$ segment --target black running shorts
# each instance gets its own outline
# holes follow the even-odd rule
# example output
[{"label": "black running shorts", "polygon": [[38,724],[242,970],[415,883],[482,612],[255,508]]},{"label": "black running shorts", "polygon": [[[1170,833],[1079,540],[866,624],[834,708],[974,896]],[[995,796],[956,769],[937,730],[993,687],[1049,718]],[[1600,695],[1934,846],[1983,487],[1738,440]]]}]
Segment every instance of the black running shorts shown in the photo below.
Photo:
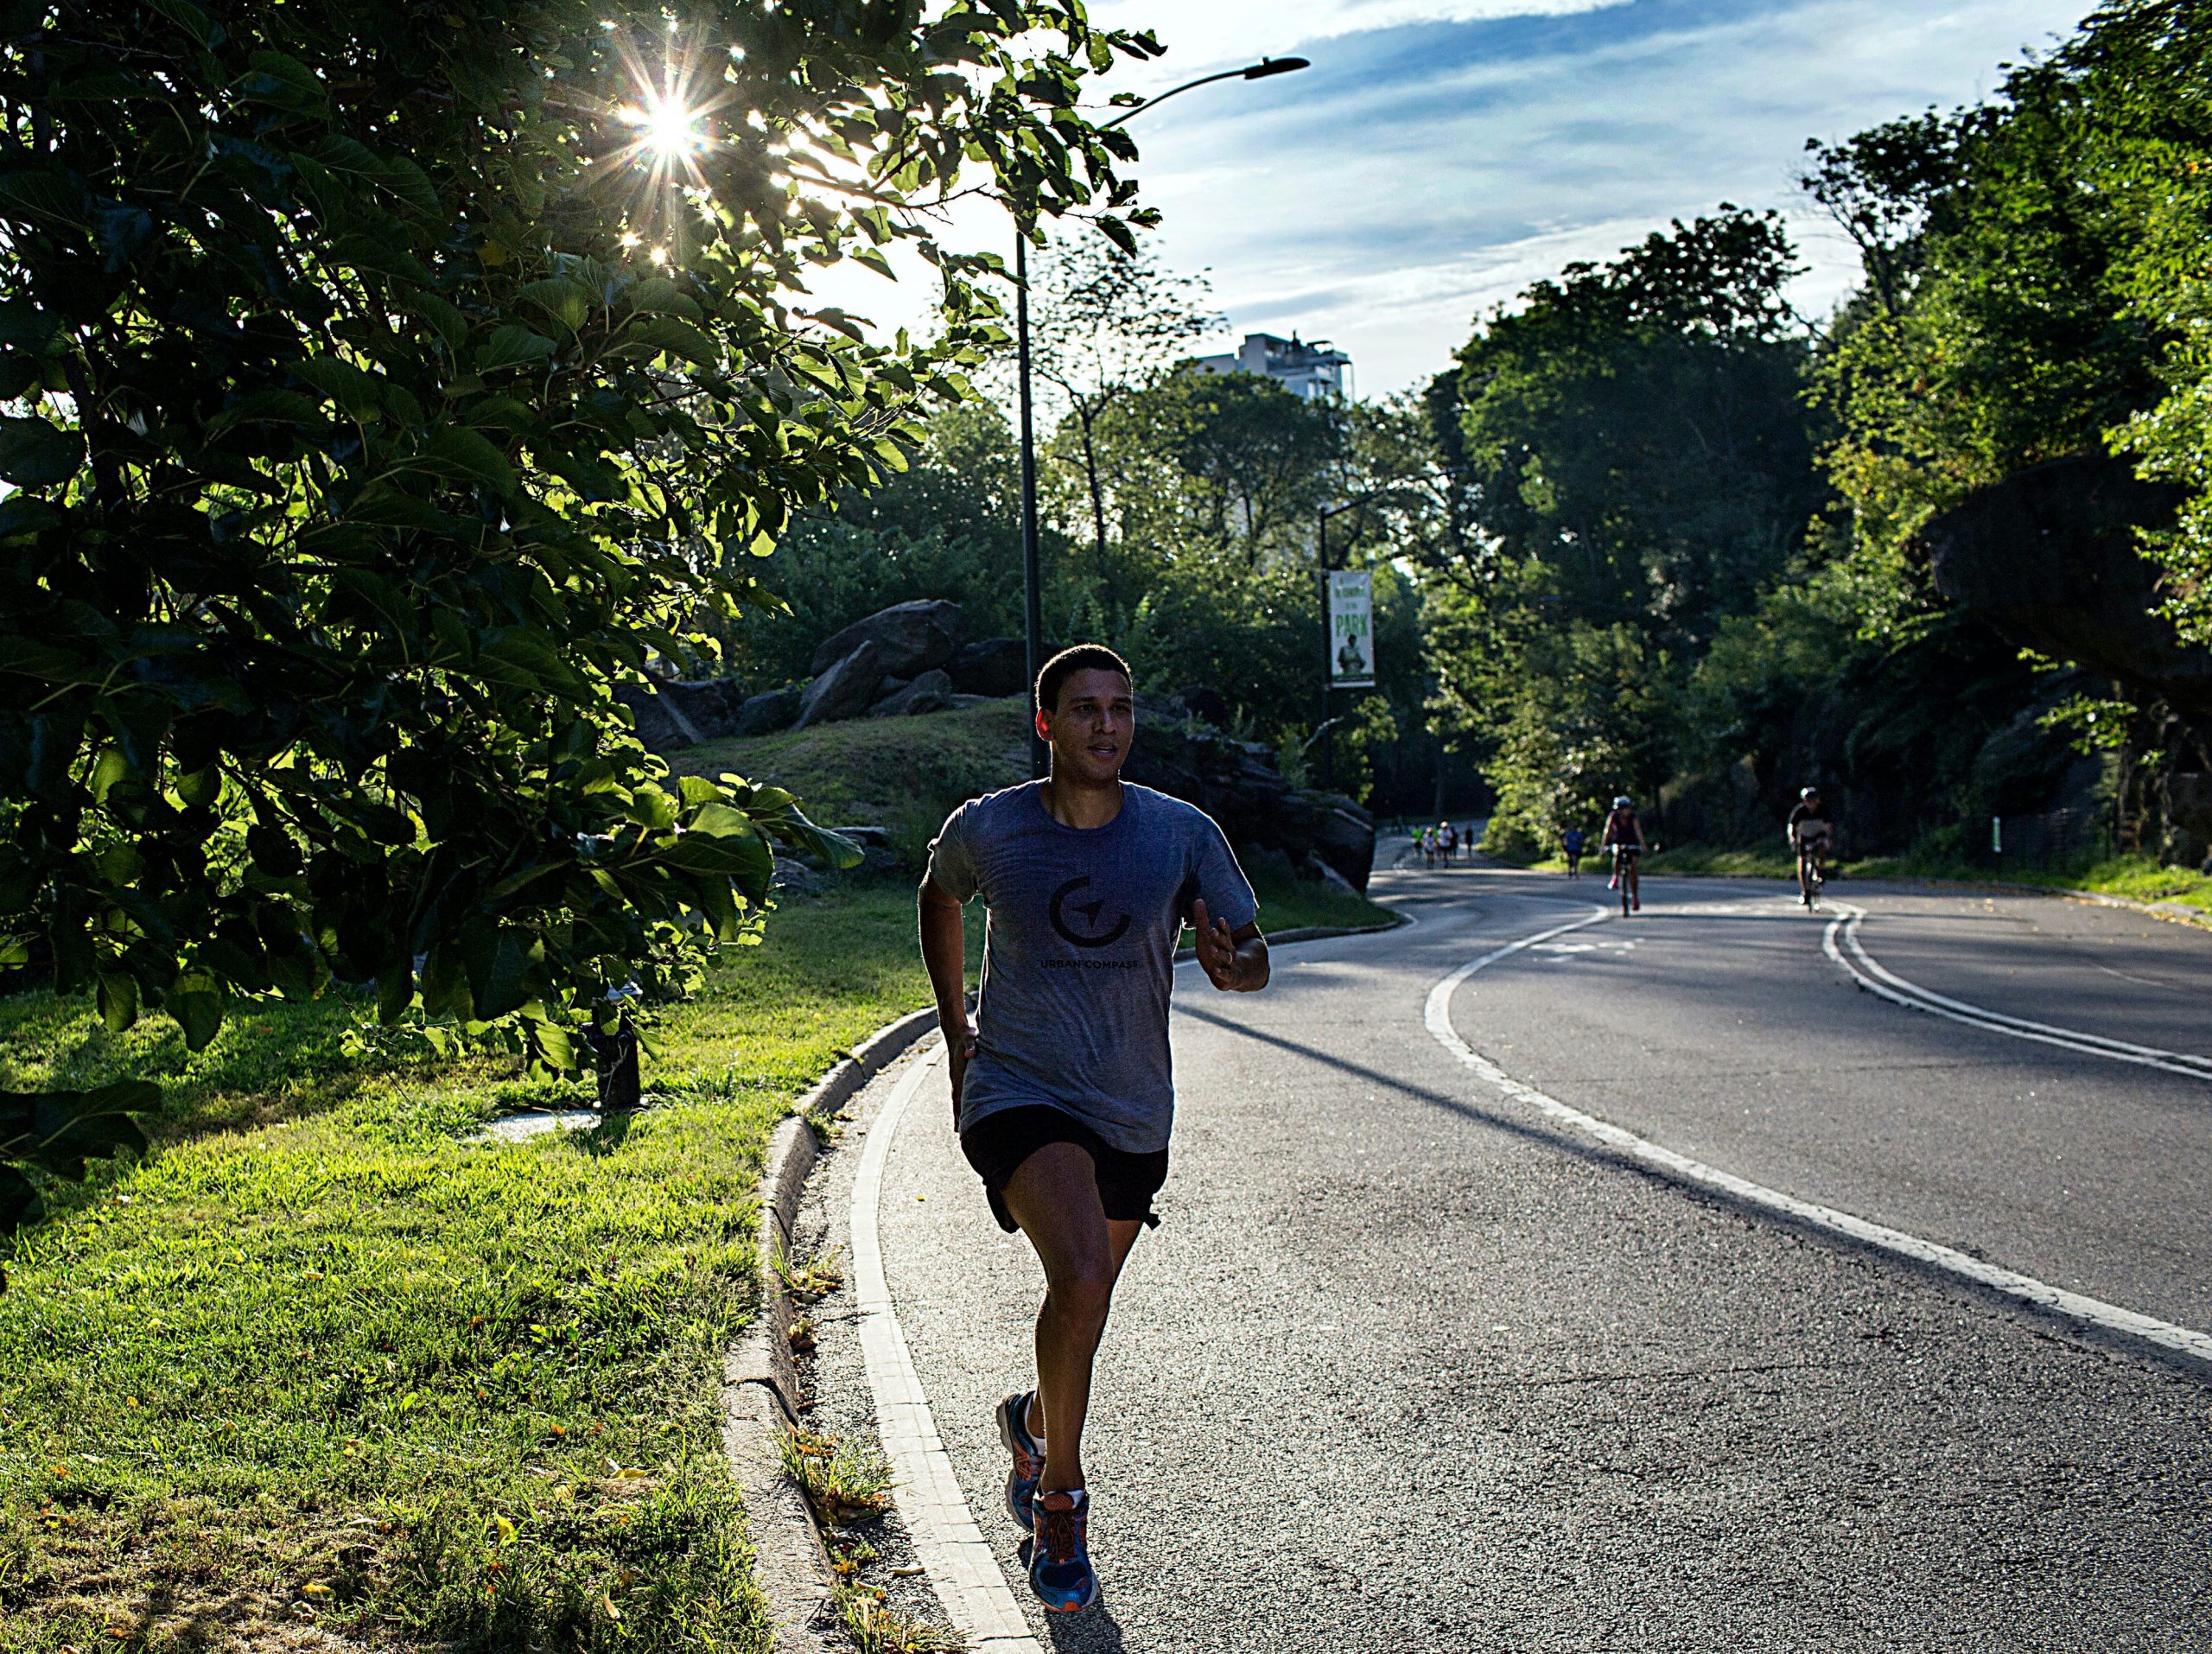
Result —
[{"label": "black running shorts", "polygon": [[1140,1221],[1156,1228],[1159,1219],[1152,1209],[1152,1198],[1165,1182],[1169,1153],[1134,1154],[1113,1148],[1078,1119],[1049,1105],[1023,1105],[998,1110],[983,1117],[960,1136],[963,1153],[983,1182],[992,1212],[1003,1231],[1014,1233],[1018,1226],[1004,1203],[1004,1188],[1014,1173],[1037,1149],[1053,1142],[1070,1142],[1083,1149],[1092,1160],[1104,1214],[1109,1220]]}]

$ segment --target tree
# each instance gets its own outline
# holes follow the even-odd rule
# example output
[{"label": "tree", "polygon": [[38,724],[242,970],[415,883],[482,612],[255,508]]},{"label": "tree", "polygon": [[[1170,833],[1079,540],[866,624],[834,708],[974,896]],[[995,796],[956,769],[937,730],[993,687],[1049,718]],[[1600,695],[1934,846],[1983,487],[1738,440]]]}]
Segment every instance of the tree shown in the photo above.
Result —
[{"label": "tree", "polygon": [[1097,568],[1103,572],[1108,562],[1107,510],[1096,439],[1097,423],[1116,401],[1141,379],[1174,361],[1194,340],[1222,320],[1204,307],[1208,294],[1205,278],[1170,275],[1147,254],[1124,250],[1103,239],[1084,238],[1052,242],[1032,262],[1030,310],[1033,369],[1065,402],[1087,492]]},{"label": "tree", "polygon": [[[838,854],[782,792],[733,779],[671,782],[612,701],[614,684],[701,647],[696,618],[759,600],[747,560],[804,506],[899,468],[924,398],[954,398],[997,332],[995,305],[970,283],[997,264],[939,249],[924,213],[980,167],[1027,221],[1086,209],[1125,237],[1131,142],[1076,112],[1084,77],[1156,48],[1147,37],[1092,29],[1075,0],[708,3],[685,25],[576,0],[454,0],[428,10],[308,0],[4,2],[0,139],[0,474],[16,487],[0,512],[0,964],[49,957],[59,989],[92,989],[112,1026],[158,1006],[204,1046],[235,996],[372,987],[380,1015],[518,1020],[536,1059],[566,1067],[617,985],[679,992],[702,949],[757,919],[778,843]],[[944,273],[947,327],[930,345],[865,343],[853,318],[806,302],[807,270],[909,239]],[[0,1140],[53,1145],[56,1133],[10,1116]],[[24,1206],[23,1180],[0,1174],[0,1220]],[[53,1097],[9,1107],[68,1114],[79,1104]]]},{"label": "tree", "polygon": [[1869,289],[1885,315],[1896,316],[1904,311],[1920,263],[1929,207],[1957,183],[1964,145],[1979,121],[1971,111],[1948,119],[1932,111],[1883,124],[1834,145],[1808,138],[1805,147],[1812,159],[1796,180],[1858,248]]},{"label": "tree", "polygon": [[1808,345],[1782,295],[1796,261],[1777,218],[1725,207],[1719,215],[1652,236],[1609,266],[1571,265],[1560,281],[1535,283],[1520,310],[1492,317],[1461,352],[1456,406],[1474,530],[1506,581],[1586,619],[1641,618],[1679,646],[1708,639],[1719,613],[1742,606],[1784,568],[1821,500],[1809,431],[1798,405]]},{"label": "tree", "polygon": [[1313,513],[1339,490],[1336,471],[1345,450],[1345,414],[1336,404],[1300,398],[1270,379],[1242,372],[1214,376],[1185,367],[1122,399],[1101,430],[1109,493],[1126,539],[1139,538],[1163,547],[1198,541],[1235,550],[1249,566],[1289,549],[1310,558]]},{"label": "tree", "polygon": [[1796,259],[1777,219],[1726,207],[1719,214],[1654,234],[1608,265],[1578,264],[1529,289],[1520,309],[1491,316],[1459,354],[1459,374],[1424,398],[1446,485],[1431,503],[1427,558],[1452,574],[1452,589],[1435,593],[1429,650],[1437,687],[1432,709],[1440,733],[1478,752],[1499,795],[1499,835],[1532,847],[1624,786],[1652,797],[1674,760],[1664,715],[1726,615],[1744,609],[1790,570],[1824,497],[1802,398],[1808,342],[1783,295]]}]

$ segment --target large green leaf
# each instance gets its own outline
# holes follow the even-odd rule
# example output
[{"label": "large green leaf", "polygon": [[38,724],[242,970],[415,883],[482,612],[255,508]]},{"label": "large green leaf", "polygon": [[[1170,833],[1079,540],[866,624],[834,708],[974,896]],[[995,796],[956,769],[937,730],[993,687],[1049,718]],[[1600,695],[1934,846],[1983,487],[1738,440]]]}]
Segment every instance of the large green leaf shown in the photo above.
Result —
[{"label": "large green leaf", "polygon": [[108,1158],[119,1152],[144,1153],[147,1139],[130,1116],[158,1111],[161,1102],[160,1088],[144,1081],[123,1081],[88,1091],[0,1092],[0,1158],[34,1166],[53,1175],[73,1180],[82,1179],[87,1160]]},{"label": "large green leaf", "polygon": [[475,353],[474,366],[482,374],[515,366],[536,366],[547,361],[557,353],[558,347],[554,340],[520,324],[511,324],[496,328]]},{"label": "large green leaf", "polygon": [[462,943],[462,954],[475,1017],[485,1021],[507,1015],[537,996],[532,984],[536,948],[527,934],[505,926],[481,926]]},{"label": "large green leaf", "polygon": [[0,477],[24,487],[48,487],[67,480],[81,468],[86,456],[85,439],[79,431],[60,429],[41,418],[0,417]]},{"label": "large green leaf", "polygon": [[83,188],[60,174],[42,170],[19,170],[0,173],[0,217],[39,226],[73,229],[87,227],[91,215]]},{"label": "large green leaf", "polygon": [[219,1030],[227,1009],[228,992],[226,985],[209,972],[196,970],[185,973],[163,994],[162,1007],[179,1024],[184,1033],[188,1048],[195,1052],[206,1048]]},{"label": "large green leaf", "polygon": [[513,467],[492,442],[477,431],[467,427],[449,425],[435,431],[422,450],[423,461],[432,468],[450,477],[487,484],[503,493],[513,493],[518,482]]}]

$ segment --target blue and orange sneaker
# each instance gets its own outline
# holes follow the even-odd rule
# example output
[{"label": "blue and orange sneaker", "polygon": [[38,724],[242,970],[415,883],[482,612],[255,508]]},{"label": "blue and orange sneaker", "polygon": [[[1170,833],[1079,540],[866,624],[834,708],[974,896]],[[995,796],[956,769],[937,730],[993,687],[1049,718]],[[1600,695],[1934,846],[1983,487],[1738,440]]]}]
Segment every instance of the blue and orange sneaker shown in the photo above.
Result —
[{"label": "blue and orange sneaker", "polygon": [[1022,1391],[1007,1397],[998,1405],[997,1417],[1001,1436],[1013,1458],[1005,1492],[1007,1508],[1017,1525],[1026,1531],[1033,1530],[1032,1502],[1044,1467],[1044,1452],[1027,1430],[1026,1422],[1034,1392]]},{"label": "blue and orange sneaker", "polygon": [[1087,1551],[1088,1495],[1084,1490],[1037,1493],[1033,1500],[1033,1536],[1023,1547],[1033,1590],[1049,1612],[1074,1613],[1096,1603],[1102,1592]]}]

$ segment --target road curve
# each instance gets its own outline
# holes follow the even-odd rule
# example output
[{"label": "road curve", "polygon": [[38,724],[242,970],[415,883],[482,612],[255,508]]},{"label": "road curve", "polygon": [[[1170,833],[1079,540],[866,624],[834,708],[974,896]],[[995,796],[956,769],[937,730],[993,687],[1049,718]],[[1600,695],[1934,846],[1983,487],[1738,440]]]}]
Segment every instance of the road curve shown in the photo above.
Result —
[{"label": "road curve", "polygon": [[[1180,1115],[1162,1228],[1137,1248],[1109,1333],[1090,1454],[1104,1609],[1035,1626],[1047,1646],[1103,1650],[2212,1649],[2212,1386],[2205,1372],[2079,1339],[2062,1323],[1634,1168],[1482,1083],[1422,1026],[1430,989],[1467,961],[1586,913],[1604,883],[1464,869],[1381,875],[1377,893],[1421,917],[1415,929],[1285,950],[1268,993],[1232,999],[1182,982],[1175,1032]],[[1758,882],[1650,880],[1639,918],[1606,920],[1500,957],[1449,996],[1451,1027],[1491,1065],[1567,1104],[1730,1173],[2183,1326],[2212,1326],[2212,1084],[1905,1009],[1860,991],[1821,951],[1823,926]],[[1853,888],[1865,948],[1894,976],[1961,1003],[2170,1051],[2198,1052],[2212,940],[2107,908]],[[936,1106],[912,1108],[883,1156],[879,1227],[891,1297],[966,1501],[1019,1587],[989,1408],[1021,1375],[1039,1275],[1024,1244],[998,1234]]]}]

